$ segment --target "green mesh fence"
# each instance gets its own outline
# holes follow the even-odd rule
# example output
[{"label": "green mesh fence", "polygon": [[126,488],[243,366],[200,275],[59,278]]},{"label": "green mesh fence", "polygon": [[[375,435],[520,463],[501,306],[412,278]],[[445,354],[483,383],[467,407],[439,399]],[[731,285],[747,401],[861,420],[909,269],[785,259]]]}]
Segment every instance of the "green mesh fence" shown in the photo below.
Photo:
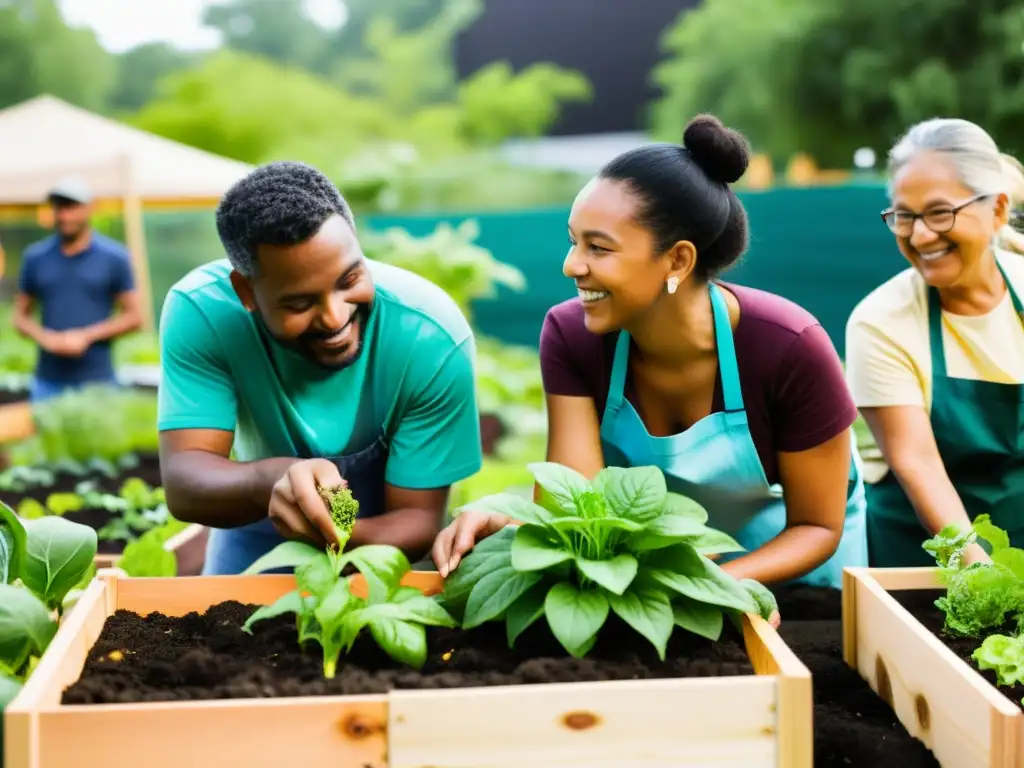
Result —
[{"label": "green mesh fence", "polygon": [[[852,308],[868,291],[906,266],[878,214],[886,203],[883,187],[875,185],[781,189],[740,194],[751,217],[751,248],[741,264],[725,278],[783,295],[806,308],[821,321],[842,355],[845,322]],[[441,220],[455,224],[470,217],[479,221],[479,244],[491,250],[496,258],[516,266],[525,273],[529,287],[521,294],[502,289],[496,299],[477,303],[472,310],[481,333],[513,343],[535,346],[544,314],[551,305],[574,295],[573,283],[560,274],[567,247],[566,230],[567,208],[494,213],[363,217],[359,223],[362,229],[406,228],[414,235],[428,234]],[[223,256],[211,211],[149,212],[144,217],[156,317],[170,286],[193,267]],[[16,282],[18,256],[25,245],[46,233],[33,226],[0,223],[0,238],[8,252],[6,288]],[[110,235],[119,235],[117,222],[107,222]]]}]

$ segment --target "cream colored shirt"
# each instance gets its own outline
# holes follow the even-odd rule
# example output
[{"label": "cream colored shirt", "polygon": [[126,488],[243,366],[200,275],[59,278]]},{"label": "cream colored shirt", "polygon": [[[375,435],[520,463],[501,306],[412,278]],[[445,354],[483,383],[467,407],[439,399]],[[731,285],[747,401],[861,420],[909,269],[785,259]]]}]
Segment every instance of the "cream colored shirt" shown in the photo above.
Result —
[{"label": "cream colored shirt", "polygon": [[[848,321],[846,331],[846,372],[848,385],[858,408],[909,405],[920,405],[930,412],[932,400],[932,361],[929,343],[927,286],[916,269],[908,268],[875,289],[856,306]],[[952,377],[1006,383],[1024,383],[1024,325],[1015,313],[1009,291],[990,313],[978,316],[961,316],[942,311],[943,344],[948,375]],[[1018,295],[1024,302],[1024,256],[1006,252],[997,252],[997,258]],[[865,478],[873,482],[885,474],[886,469],[879,457],[865,455]]]}]

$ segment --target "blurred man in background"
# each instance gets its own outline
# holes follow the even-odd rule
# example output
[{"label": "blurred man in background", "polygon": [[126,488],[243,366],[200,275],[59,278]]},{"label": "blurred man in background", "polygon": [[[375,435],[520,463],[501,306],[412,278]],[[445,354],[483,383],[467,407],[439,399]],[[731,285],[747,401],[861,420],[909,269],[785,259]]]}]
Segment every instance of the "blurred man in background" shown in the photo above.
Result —
[{"label": "blurred man in background", "polygon": [[[54,211],[55,234],[28,247],[24,252],[13,315],[15,330],[39,344],[39,356],[30,394],[32,401],[37,402],[89,383],[116,383],[111,352],[111,340],[140,327],[142,318],[128,252],[123,245],[91,229],[92,196],[88,187],[80,180],[70,179],[55,186],[47,197]],[[41,323],[32,316],[37,303],[41,311]]]}]

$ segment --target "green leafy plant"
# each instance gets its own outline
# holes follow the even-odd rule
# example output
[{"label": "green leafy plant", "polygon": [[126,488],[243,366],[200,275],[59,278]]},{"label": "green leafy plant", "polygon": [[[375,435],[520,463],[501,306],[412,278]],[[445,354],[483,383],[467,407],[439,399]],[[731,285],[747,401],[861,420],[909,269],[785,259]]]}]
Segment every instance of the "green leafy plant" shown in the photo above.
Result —
[{"label": "green leafy plant", "polygon": [[0,502],[0,685],[8,693],[29,674],[34,660],[41,656],[56,632],[58,621],[63,612],[64,600],[92,565],[97,546],[96,532],[90,528],[55,516],[32,521],[21,521],[10,507]]},{"label": "green leafy plant", "polygon": [[[402,550],[386,545],[364,545],[345,552],[359,506],[346,487],[321,489],[321,496],[332,515],[341,545],[322,551],[304,542],[292,541],[284,542],[251,565],[245,573],[256,573],[286,567],[294,568],[298,589],[283,596],[274,603],[257,609],[242,628],[249,633],[257,622],[289,613],[295,613],[299,643],[314,639],[322,649],[324,678],[335,677],[339,656],[350,651],[362,630],[367,627],[375,641],[395,661],[419,668],[425,662],[427,650],[425,625],[455,627],[457,623],[434,598],[400,583],[411,567]],[[367,597],[357,596],[342,573],[350,565],[363,575],[367,585]]]},{"label": "green leafy plant", "polygon": [[[1014,616],[1024,611],[1024,550],[1009,546],[1008,534],[992,523],[989,515],[984,514],[977,517],[968,531],[962,531],[955,525],[947,526],[923,544],[923,548],[935,557],[941,581],[946,587],[946,593],[936,601],[936,605],[945,615],[944,630],[952,635],[978,637],[986,630],[1001,627],[1009,616]],[[963,564],[964,551],[979,538],[987,542],[991,549],[991,563]]]},{"label": "green leafy plant", "polygon": [[573,657],[588,654],[610,613],[614,613],[653,645],[662,659],[675,626],[716,641],[720,636],[725,615],[735,620],[741,613],[758,613],[766,618],[776,609],[773,595],[756,581],[737,581],[707,556],[743,550],[731,537],[706,525],[707,512],[693,500],[667,490],[663,473],[657,467],[605,468],[591,481],[565,466],[545,462],[528,465],[541,491],[538,504],[507,492],[486,497],[469,505],[474,509],[499,513],[521,522],[479,542],[445,583],[444,604],[469,629],[490,621],[504,620],[510,648],[522,632],[543,616],[556,639]]},{"label": "green leafy plant", "polygon": [[[973,521],[971,529],[962,532],[957,525],[947,526],[923,544],[923,548],[936,558],[940,579],[946,587],[946,593],[934,603],[945,614],[944,631],[951,635],[984,638],[971,655],[980,669],[995,671],[998,685],[1009,686],[1024,683],[1024,550],[1010,546],[1009,537],[1005,531],[993,524],[988,514],[982,514]],[[966,548],[980,540],[987,542],[992,563],[963,564],[963,556]],[[1015,623],[1015,634],[1006,634],[1000,631],[1009,623]]]}]

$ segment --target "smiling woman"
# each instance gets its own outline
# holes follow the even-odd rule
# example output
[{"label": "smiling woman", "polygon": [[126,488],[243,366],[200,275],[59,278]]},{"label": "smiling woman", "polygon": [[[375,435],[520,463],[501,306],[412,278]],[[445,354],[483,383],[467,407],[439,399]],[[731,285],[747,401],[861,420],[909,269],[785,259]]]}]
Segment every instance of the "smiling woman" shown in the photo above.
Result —
[{"label": "smiling woman", "polygon": [[[853,395],[879,445],[889,472],[868,489],[869,549],[874,567],[932,565],[934,560],[922,549],[922,542],[952,523],[969,530],[971,519],[987,511],[997,525],[1008,531],[1015,547],[1024,544],[1024,395],[1023,258],[1002,250],[1015,191],[1024,187],[1020,166],[1008,160],[983,128],[962,119],[933,119],[914,126],[890,151],[890,207],[881,214],[910,267],[874,290],[853,311],[847,327],[847,372]],[[976,544],[967,552],[970,560],[988,559]]]},{"label": "smiling woman", "polygon": [[[658,144],[638,148],[613,159],[577,196],[568,223],[570,248],[561,269],[576,284],[579,296],[548,311],[541,336],[540,351],[549,426],[547,458],[593,479],[603,467],[655,466],[663,472],[668,487],[705,507],[710,525],[733,535],[747,551],[719,559],[733,576],[775,583],[793,580],[839,586],[843,567],[866,564],[863,490],[851,427],[856,415],[835,349],[819,323],[808,312],[781,297],[718,280],[717,276],[741,257],[748,243],[747,213],[729,185],[744,175],[750,154],[746,139],[706,114],[688,123],[682,145]],[[465,511],[435,544],[434,555],[443,574],[455,567],[474,538],[492,534],[508,521]]]}]

